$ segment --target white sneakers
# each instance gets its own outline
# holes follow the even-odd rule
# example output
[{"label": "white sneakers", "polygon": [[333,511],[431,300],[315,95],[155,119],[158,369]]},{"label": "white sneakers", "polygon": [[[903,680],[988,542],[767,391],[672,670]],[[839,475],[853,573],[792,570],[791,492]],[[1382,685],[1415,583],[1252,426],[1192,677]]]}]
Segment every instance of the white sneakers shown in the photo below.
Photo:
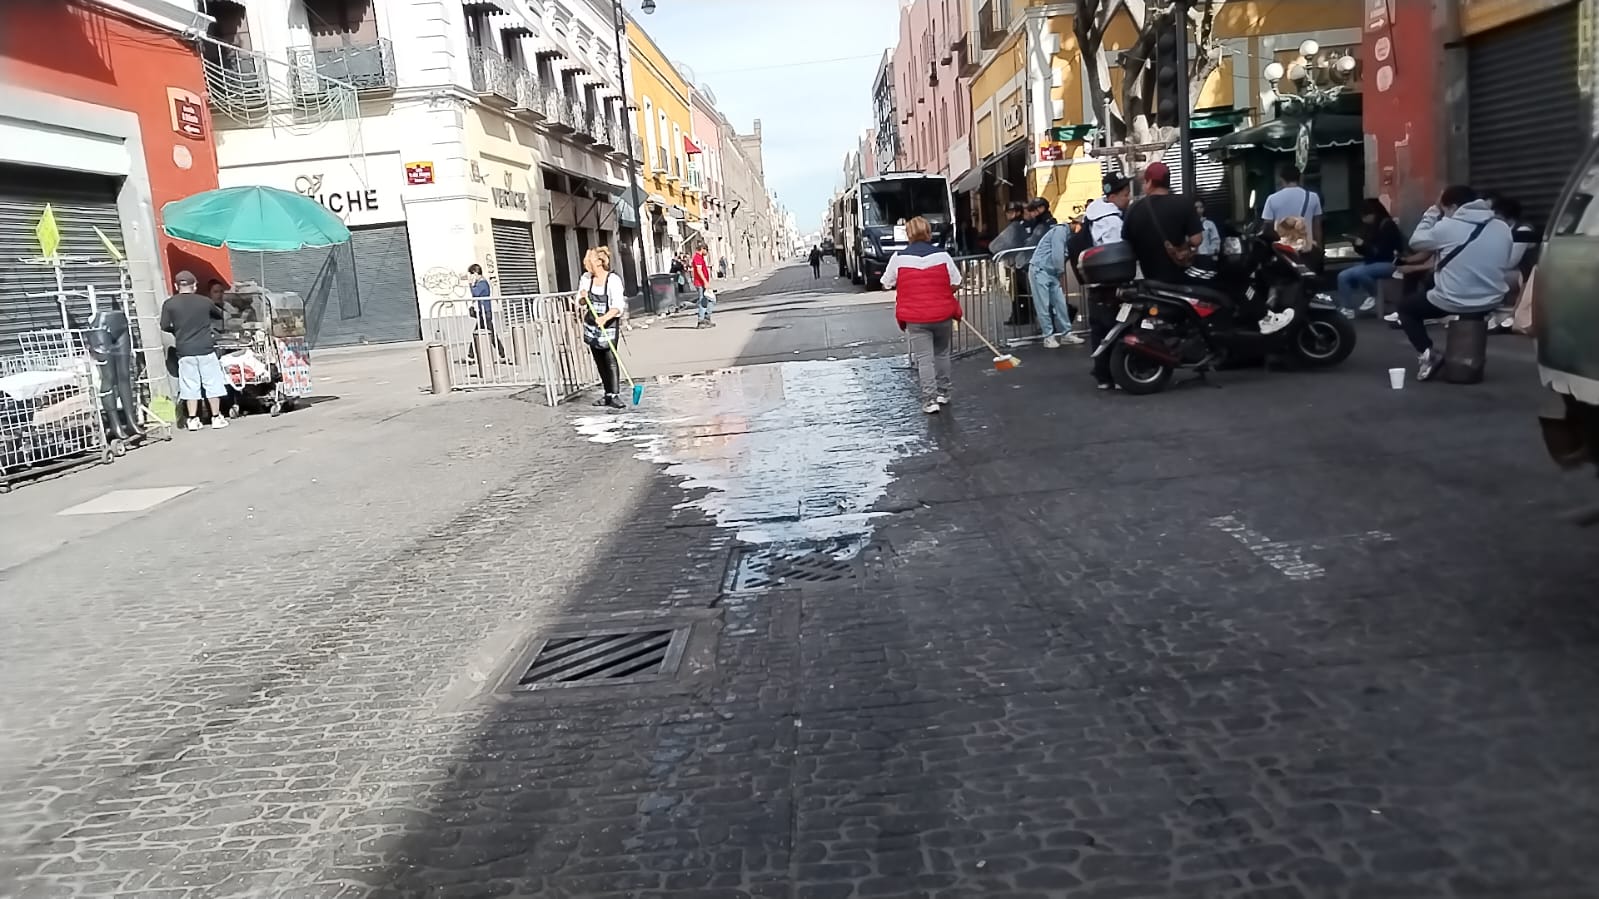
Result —
[{"label": "white sneakers", "polygon": [[1083,337],[1075,333],[1068,333],[1059,339],[1063,345],[1074,346],[1082,345],[1086,342]]},{"label": "white sneakers", "polygon": [[935,401],[926,403],[923,407],[923,412],[930,415],[939,413],[941,409],[940,404]]},{"label": "white sneakers", "polygon": [[1426,381],[1433,377],[1437,370],[1444,360],[1444,355],[1433,349],[1429,349],[1419,355],[1417,367],[1417,381]]},{"label": "white sneakers", "polygon": [[202,423],[198,418],[191,417],[187,419],[186,426],[186,430],[193,432],[201,431]]},{"label": "white sneakers", "polygon": [[1358,311],[1362,313],[1371,312],[1375,310],[1377,301],[1375,297],[1367,297],[1360,305]]},{"label": "white sneakers", "polygon": [[1059,348],[1063,346],[1075,346],[1082,345],[1086,342],[1084,338],[1074,333],[1068,332],[1060,336],[1052,335],[1044,338],[1042,342],[1043,347],[1051,349]]},{"label": "white sneakers", "polygon": [[1061,345],[1058,339],[1053,334],[1044,338],[1041,345],[1046,348],[1053,349],[1059,348]]},{"label": "white sneakers", "polygon": [[[202,428],[202,423],[199,418],[191,417],[187,419],[185,429],[191,432],[199,432]],[[210,428],[218,430],[228,427],[228,420],[223,416],[219,415],[212,418]]]},{"label": "white sneakers", "polygon": [[1268,312],[1259,323],[1260,334],[1269,335],[1277,332],[1288,326],[1293,321],[1295,313],[1293,309],[1289,309],[1279,312]]}]

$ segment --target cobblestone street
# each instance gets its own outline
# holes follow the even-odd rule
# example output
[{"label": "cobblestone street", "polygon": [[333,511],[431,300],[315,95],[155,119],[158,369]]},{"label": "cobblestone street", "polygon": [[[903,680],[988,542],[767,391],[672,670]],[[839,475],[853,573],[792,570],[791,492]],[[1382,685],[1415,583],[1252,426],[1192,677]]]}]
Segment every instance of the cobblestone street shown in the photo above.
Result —
[{"label": "cobblestone street", "polygon": [[[1332,373],[1238,371],[1146,399],[1093,391],[1083,350],[1022,348],[1023,367],[995,373],[979,358],[957,363],[955,406],[935,418],[919,413],[888,300],[795,266],[726,299],[717,331],[680,330],[674,317],[628,338],[650,379],[639,407],[601,416],[582,401],[553,410],[504,393],[422,398],[420,348],[396,351],[391,386],[353,372],[336,402],[139,452],[107,468],[20,489],[0,505],[5,533],[33,533],[0,567],[0,896],[565,897],[843,899],[854,897],[1249,897],[1255,899],[1599,896],[1599,613],[1593,583],[1594,537],[1560,518],[1596,487],[1553,470],[1537,436],[1532,354],[1519,338],[1495,338],[1485,385],[1388,387],[1386,370],[1411,356],[1396,332],[1363,326],[1356,356]],[[64,517],[57,513],[110,489],[191,488],[143,511]],[[636,641],[607,679],[560,682],[619,654],[605,639]]]}]

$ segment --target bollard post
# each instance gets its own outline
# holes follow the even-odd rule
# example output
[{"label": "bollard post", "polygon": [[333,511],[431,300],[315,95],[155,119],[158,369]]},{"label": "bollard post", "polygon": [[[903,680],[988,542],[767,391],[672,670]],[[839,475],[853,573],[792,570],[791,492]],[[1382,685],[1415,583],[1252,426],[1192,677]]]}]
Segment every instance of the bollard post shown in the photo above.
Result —
[{"label": "bollard post", "polygon": [[451,382],[449,367],[448,349],[443,343],[431,343],[427,346],[426,357],[429,374],[431,392],[436,396],[450,392]]},{"label": "bollard post", "polygon": [[529,344],[526,325],[518,324],[510,327],[512,361],[517,368],[526,368],[530,363]]},{"label": "bollard post", "polygon": [[492,332],[485,329],[479,329],[473,332],[472,338],[479,378],[486,381],[492,377],[495,356],[496,352]]}]

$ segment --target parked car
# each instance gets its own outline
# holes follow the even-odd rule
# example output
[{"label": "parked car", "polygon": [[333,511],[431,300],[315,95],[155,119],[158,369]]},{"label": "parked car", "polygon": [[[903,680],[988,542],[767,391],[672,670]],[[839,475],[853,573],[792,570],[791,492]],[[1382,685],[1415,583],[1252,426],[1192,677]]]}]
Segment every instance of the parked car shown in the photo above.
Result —
[{"label": "parked car", "polygon": [[1533,332],[1537,340],[1537,354],[1541,381],[1558,399],[1550,413],[1542,417],[1544,437],[1552,457],[1564,467],[1599,467],[1599,201],[1599,140],[1593,142],[1571,175],[1555,208],[1532,281]]}]

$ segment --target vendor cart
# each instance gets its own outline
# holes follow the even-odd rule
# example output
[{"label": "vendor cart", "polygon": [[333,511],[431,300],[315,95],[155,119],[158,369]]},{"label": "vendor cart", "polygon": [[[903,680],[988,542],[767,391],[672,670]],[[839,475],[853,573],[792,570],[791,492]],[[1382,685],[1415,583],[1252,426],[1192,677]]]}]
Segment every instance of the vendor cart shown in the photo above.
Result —
[{"label": "vendor cart", "polygon": [[310,356],[307,341],[304,303],[297,293],[268,291],[253,282],[241,282],[223,296],[224,319],[215,346],[231,390],[230,415],[264,410],[276,415],[293,408],[298,400],[311,395]]}]

